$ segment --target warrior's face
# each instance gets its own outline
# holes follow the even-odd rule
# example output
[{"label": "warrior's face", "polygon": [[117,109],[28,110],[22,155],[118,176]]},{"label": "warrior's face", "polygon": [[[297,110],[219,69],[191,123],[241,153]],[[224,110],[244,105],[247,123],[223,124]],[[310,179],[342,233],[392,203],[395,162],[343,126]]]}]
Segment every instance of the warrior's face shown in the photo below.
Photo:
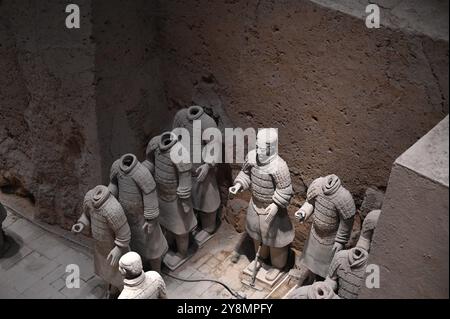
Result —
[{"label": "warrior's face", "polygon": [[278,135],[276,129],[262,129],[258,131],[256,143],[256,151],[258,159],[261,163],[267,163],[271,161],[278,153]]}]

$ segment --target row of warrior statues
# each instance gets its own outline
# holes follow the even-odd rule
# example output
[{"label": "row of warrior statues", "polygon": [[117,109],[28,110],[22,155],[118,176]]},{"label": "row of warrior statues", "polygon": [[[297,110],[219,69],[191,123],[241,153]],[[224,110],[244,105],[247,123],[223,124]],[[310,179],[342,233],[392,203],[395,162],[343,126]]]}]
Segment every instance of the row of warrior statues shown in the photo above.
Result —
[{"label": "row of warrior statues", "polygon": [[[167,296],[164,282],[160,274],[162,262],[176,264],[188,257],[193,231],[195,238],[204,238],[216,231],[217,213],[221,203],[214,162],[188,163],[175,163],[170,156],[170,149],[180,142],[180,136],[169,131],[151,139],[147,147],[145,161],[140,162],[134,154],[124,154],[111,165],[109,186],[99,185],[87,192],[84,199],[82,215],[72,228],[73,232],[80,233],[86,228],[90,228],[95,244],[94,262],[95,272],[109,284],[108,295],[122,298],[163,298]],[[306,203],[294,214],[301,223],[313,216],[312,226],[299,262],[301,274],[298,278],[298,287],[287,298],[356,298],[364,275],[371,239],[380,211],[376,209],[363,217],[363,224],[358,242],[354,248],[346,249],[351,234],[356,208],[352,196],[335,174],[315,179],[307,189]],[[287,211],[293,192],[288,164],[278,155],[278,132],[272,128],[257,131],[256,148],[248,153],[246,159],[229,192],[233,194],[247,190],[252,193],[246,216],[246,232],[252,240],[261,260],[272,267],[266,276],[268,280],[275,278],[287,265],[289,249],[295,237],[294,228]],[[211,127],[217,127],[215,121],[199,105],[179,110],[173,121],[173,128],[183,127],[192,133],[194,120],[200,120],[202,130]],[[208,148],[208,141],[202,141],[201,149]]]}]

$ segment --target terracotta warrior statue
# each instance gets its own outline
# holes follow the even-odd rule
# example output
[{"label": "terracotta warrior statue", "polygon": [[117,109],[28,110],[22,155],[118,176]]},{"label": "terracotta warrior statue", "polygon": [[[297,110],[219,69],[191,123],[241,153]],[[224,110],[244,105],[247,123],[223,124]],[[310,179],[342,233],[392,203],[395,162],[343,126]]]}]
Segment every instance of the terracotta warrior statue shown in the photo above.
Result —
[{"label": "terracotta warrior statue", "polygon": [[288,294],[285,298],[288,299],[340,299],[329,285],[329,284],[323,281],[318,281],[310,285],[297,288]]},{"label": "terracotta warrior statue", "polygon": [[364,220],[360,237],[356,246],[352,249],[339,251],[334,257],[331,263],[326,280],[327,284],[337,293],[340,298],[349,299],[354,299],[358,296],[360,289],[365,277],[365,272],[367,265],[371,242],[376,225],[381,212],[380,210],[374,210],[367,214]]},{"label": "terracotta warrior statue", "polygon": [[[172,148],[182,147],[178,140],[176,135],[171,132],[165,132],[159,137],[151,140],[147,149],[147,161],[150,162],[153,158],[154,162],[149,164],[154,166],[155,176],[160,212],[160,223],[169,233],[169,237],[174,237],[179,259],[183,259],[188,256],[189,240],[189,233],[197,226],[197,220],[193,211],[191,197],[191,164],[187,161],[179,160],[172,158],[171,153]],[[153,155],[149,154],[150,148]],[[158,145],[149,145],[153,143]]]},{"label": "terracotta warrior statue", "polygon": [[[211,155],[214,151],[221,148],[214,139],[210,140],[203,140],[202,135],[205,130],[211,128],[218,128],[213,118],[206,114],[201,106],[194,105],[188,108],[178,111],[174,118],[173,127],[173,132],[177,135],[177,128],[184,128],[189,131],[190,139],[189,148],[192,167],[192,197],[193,207],[199,217],[202,230],[195,236],[198,241],[214,232],[216,228],[216,215],[221,202],[219,189],[216,177],[215,165],[221,153]],[[211,156],[204,156],[206,154]]]},{"label": "terracotta warrior statue", "polygon": [[246,231],[253,240],[256,250],[260,249],[260,255],[263,260],[269,257],[273,268],[267,273],[268,280],[274,279],[285,266],[287,262],[289,247],[294,238],[294,229],[287,213],[287,207],[293,195],[290,174],[287,164],[278,154],[278,134],[276,129],[262,129],[258,131],[256,142],[256,149],[249,152],[241,170],[234,182],[234,186],[230,187],[230,193],[235,194],[239,191],[250,189],[252,196],[248,208],[246,218]]},{"label": "terracotta warrior statue", "polygon": [[159,273],[155,271],[148,271],[144,273],[141,258],[136,252],[129,252],[120,258],[119,263],[119,270],[123,277],[123,290],[117,299],[167,299],[166,286],[163,279]]},{"label": "terracotta warrior statue", "polygon": [[0,202],[0,258],[3,254],[5,250],[6,252],[7,246],[6,237],[4,232],[2,226],[3,221],[5,220],[7,216],[7,212],[3,205]]},{"label": "terracotta warrior statue", "polygon": [[[307,201],[295,214],[300,221],[305,221],[312,213],[313,217],[313,221],[309,236],[305,245],[300,262],[302,267],[306,267],[309,271],[303,273],[321,277],[322,279],[326,277],[333,256],[339,251],[343,249],[345,245],[349,240],[353,224],[354,216],[356,212],[354,201],[350,192],[341,185],[341,180],[335,175],[329,175],[317,179],[312,182],[307,191]],[[303,276],[299,281],[299,285],[302,286],[307,277]]]},{"label": "terracotta warrior statue", "polygon": [[76,233],[82,232],[85,227],[90,227],[92,236],[95,241],[94,266],[96,274],[109,283],[109,287],[108,292],[109,296],[116,294],[122,289],[122,277],[118,269],[118,262],[120,257],[125,253],[129,251],[129,245],[131,234],[129,226],[123,210],[120,204],[110,192],[106,186],[99,185],[86,193],[83,204],[83,212],[76,224],[72,226],[72,231]]},{"label": "terracotta warrior statue", "polygon": [[160,273],[162,257],[168,250],[168,244],[162,232],[159,221],[160,216],[155,182],[149,169],[137,160],[136,156],[132,154],[126,154],[114,162],[111,168],[109,189],[112,194],[117,197],[124,210],[131,229],[131,239],[130,248],[142,256],[145,269],[149,268]]}]

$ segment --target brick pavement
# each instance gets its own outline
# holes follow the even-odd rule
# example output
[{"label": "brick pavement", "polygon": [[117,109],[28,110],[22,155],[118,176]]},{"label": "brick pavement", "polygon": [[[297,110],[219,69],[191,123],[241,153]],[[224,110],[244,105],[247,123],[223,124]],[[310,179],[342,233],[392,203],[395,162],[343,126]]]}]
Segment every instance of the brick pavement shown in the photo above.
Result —
[{"label": "brick pavement", "polygon": [[[87,250],[66,239],[45,230],[30,221],[15,214],[8,210],[8,215],[3,225],[6,234],[13,239],[16,243],[0,261],[0,298],[102,298],[107,285],[98,277],[94,273],[92,254]],[[244,294],[249,298],[263,298],[269,291],[256,291],[241,284],[241,270],[250,262],[244,254],[236,264],[231,263],[230,256],[239,236],[230,225],[223,223],[215,236],[200,249],[196,253],[192,258],[173,273],[176,276],[189,279],[199,279],[208,278],[223,281],[233,289]],[[230,294],[223,286],[210,282],[184,282],[164,275],[167,286],[169,298],[187,298],[191,299],[200,298],[232,298]],[[80,268],[80,289],[74,288],[70,289],[66,287],[66,268],[67,264],[77,264]]]}]

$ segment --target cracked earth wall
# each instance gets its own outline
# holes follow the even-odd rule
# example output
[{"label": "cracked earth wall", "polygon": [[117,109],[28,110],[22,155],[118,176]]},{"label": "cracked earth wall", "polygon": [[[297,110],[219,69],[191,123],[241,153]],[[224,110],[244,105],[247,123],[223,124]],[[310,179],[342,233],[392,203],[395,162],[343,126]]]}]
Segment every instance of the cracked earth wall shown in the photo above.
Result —
[{"label": "cracked earth wall", "polygon": [[221,101],[226,113],[235,125],[242,127],[278,127],[280,134],[280,148],[282,157],[288,162],[298,192],[302,193],[304,189],[315,177],[332,173],[338,174],[353,193],[360,195],[368,185],[385,188],[393,160],[423,135],[448,113],[448,42],[387,28],[367,30],[363,20],[322,7],[308,1],[165,1],[162,11],[167,13],[161,20],[161,45],[165,54],[163,61],[163,80],[168,96],[168,105],[181,106],[192,103],[206,79]]},{"label": "cracked earth wall", "polygon": [[0,184],[3,191],[19,193],[30,198],[38,208],[38,218],[52,224],[59,224],[67,228],[79,214],[81,195],[100,180],[99,171],[98,144],[95,107],[94,66],[94,46],[91,40],[90,1],[84,0],[77,2],[85,9],[82,13],[83,28],[75,32],[71,32],[64,27],[66,1],[55,0],[43,2],[24,0],[22,1],[1,1],[0,8]]},{"label": "cracked earth wall", "polygon": [[309,183],[318,176],[336,172],[359,200],[367,186],[385,187],[393,160],[448,114],[448,41],[427,35],[384,26],[380,29],[367,29],[360,18],[307,1],[282,0],[174,1],[78,1],[83,15],[81,32],[69,32],[63,27],[65,1],[57,0],[37,4],[30,0],[16,2],[9,0],[0,3],[1,74],[0,171],[2,189],[30,197],[37,204],[41,219],[67,227],[79,212],[79,204],[85,191],[99,183],[106,182],[111,161],[126,152],[133,152],[141,158],[148,138],[169,127],[176,109],[197,102],[210,110],[222,126],[259,127],[278,127],[280,132],[280,150],[291,169],[295,190],[300,198]]}]

